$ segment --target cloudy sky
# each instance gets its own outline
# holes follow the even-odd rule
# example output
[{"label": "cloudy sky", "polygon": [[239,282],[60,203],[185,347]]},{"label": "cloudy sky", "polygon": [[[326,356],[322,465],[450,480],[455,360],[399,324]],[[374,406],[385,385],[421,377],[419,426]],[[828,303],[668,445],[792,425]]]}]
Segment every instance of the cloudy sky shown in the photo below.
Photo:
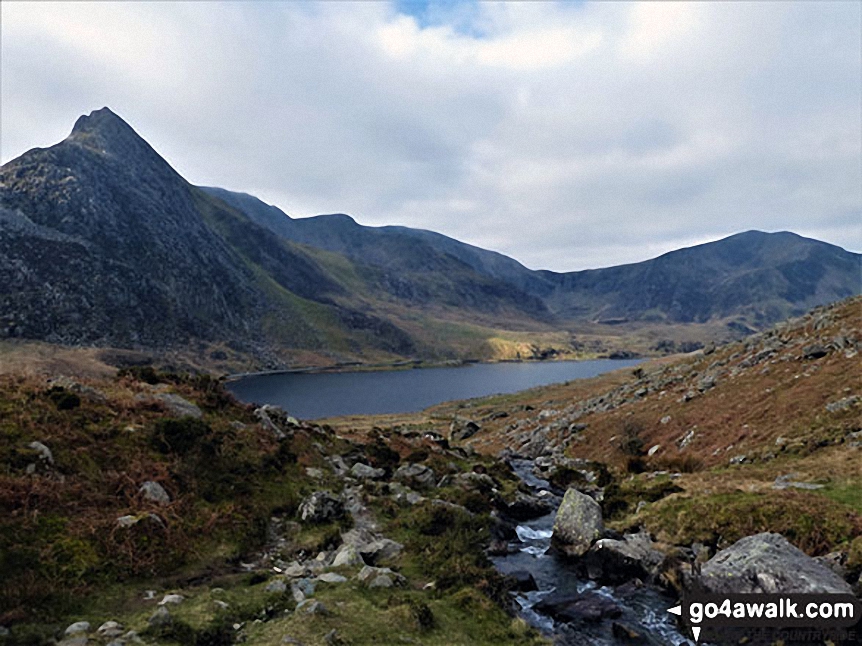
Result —
[{"label": "cloudy sky", "polygon": [[30,148],[54,143],[66,137],[77,116],[107,105],[124,118],[191,182],[251,193],[297,217],[334,212],[348,212],[365,225],[399,224],[430,229],[513,256],[531,268],[570,270],[639,261],[678,247],[716,239],[745,229],[790,230],[862,252],[862,19],[859,2],[448,2],[3,2],[0,71],[0,161],[6,162]]}]

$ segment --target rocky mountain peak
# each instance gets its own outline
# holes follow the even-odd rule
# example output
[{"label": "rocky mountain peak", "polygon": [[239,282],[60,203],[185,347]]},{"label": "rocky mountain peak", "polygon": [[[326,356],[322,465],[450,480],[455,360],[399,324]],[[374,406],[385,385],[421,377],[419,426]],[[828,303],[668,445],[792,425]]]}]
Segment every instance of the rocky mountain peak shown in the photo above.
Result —
[{"label": "rocky mountain peak", "polygon": [[95,150],[99,152],[126,157],[136,153],[150,155],[156,154],[146,141],[136,133],[134,129],[108,107],[104,107],[99,110],[95,110],[88,115],[83,115],[78,118],[67,140]]}]

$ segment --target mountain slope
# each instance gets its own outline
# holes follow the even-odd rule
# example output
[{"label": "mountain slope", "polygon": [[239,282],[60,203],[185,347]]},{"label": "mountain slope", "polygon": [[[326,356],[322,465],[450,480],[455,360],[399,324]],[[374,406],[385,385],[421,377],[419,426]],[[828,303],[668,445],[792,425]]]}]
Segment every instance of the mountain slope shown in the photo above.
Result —
[{"label": "mountain slope", "polygon": [[227,356],[260,366],[425,359],[499,358],[594,355],[624,349],[648,350],[665,334],[685,340],[719,337],[759,327],[811,307],[860,292],[860,255],[791,234],[746,233],[632,265],[564,274],[530,270],[511,258],[428,231],[397,227],[367,227],[342,214],[295,219],[251,196],[189,184],[122,119],[106,108],[81,117],[67,139],[47,149],[34,149],[0,168],[0,338],[25,338],[55,342]]},{"label": "mountain slope", "polygon": [[286,239],[339,253],[376,266],[397,270],[402,275],[419,267],[443,271],[440,255],[458,260],[485,277],[508,284],[513,293],[539,299],[560,325],[580,321],[626,320],[683,323],[704,323],[712,320],[739,319],[747,326],[761,327],[812,308],[859,293],[862,288],[862,256],[844,250],[839,247],[786,232],[774,233],[748,231],[714,242],[674,251],[644,262],[602,269],[562,273],[530,270],[511,258],[454,240],[434,232],[403,227],[367,227],[342,214],[295,219],[249,195],[213,188],[203,189],[242,210],[250,218]]}]

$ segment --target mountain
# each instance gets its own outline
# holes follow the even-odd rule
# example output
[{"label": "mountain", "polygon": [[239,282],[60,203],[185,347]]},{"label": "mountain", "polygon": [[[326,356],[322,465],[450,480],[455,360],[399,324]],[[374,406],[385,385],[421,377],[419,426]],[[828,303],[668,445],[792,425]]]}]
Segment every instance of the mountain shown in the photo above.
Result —
[{"label": "mountain", "polygon": [[433,267],[433,259],[442,254],[458,259],[483,276],[509,284],[511,288],[539,299],[558,323],[576,321],[624,321],[702,323],[714,320],[737,319],[757,328],[806,312],[813,307],[858,294],[862,288],[861,256],[836,246],[790,233],[744,232],[713,242],[677,250],[644,262],[601,269],[563,273],[530,270],[513,259],[453,239],[434,232],[403,227],[371,227],[359,225],[347,215],[337,214],[295,219],[252,196],[209,187],[202,189],[237,207],[251,219],[285,239],[332,251],[378,266],[406,272],[417,266]]},{"label": "mountain", "polygon": [[530,270],[513,259],[432,232],[401,227],[367,227],[342,214],[295,219],[249,195],[191,185],[120,117],[105,107],[79,119],[67,139],[46,149],[35,148],[0,168],[0,338],[37,339],[55,343],[171,351],[263,366],[337,362],[546,356],[582,350],[599,353],[631,345],[647,350],[646,339],[656,339],[655,325],[682,324],[690,337],[714,336],[728,324],[745,331],[860,291],[860,256],[831,245],[789,234],[744,233],[713,243],[676,251],[646,262],[599,270],[565,273]]}]

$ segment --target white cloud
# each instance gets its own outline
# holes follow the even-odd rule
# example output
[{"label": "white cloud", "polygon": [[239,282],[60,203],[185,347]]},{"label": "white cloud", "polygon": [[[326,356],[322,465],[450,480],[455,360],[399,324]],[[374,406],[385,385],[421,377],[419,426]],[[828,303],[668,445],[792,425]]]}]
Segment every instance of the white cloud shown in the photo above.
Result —
[{"label": "white cloud", "polygon": [[347,211],[368,224],[403,224],[431,229],[510,254],[530,266],[565,270],[641,260],[675,247],[754,228],[808,232],[857,251],[862,247],[859,224],[862,210],[862,134],[858,3],[480,3],[427,27],[381,3],[2,3],[2,73],[0,158],[5,161],[36,145],[48,145],[66,136],[78,114],[109,104],[192,181],[251,192],[295,215]]}]

